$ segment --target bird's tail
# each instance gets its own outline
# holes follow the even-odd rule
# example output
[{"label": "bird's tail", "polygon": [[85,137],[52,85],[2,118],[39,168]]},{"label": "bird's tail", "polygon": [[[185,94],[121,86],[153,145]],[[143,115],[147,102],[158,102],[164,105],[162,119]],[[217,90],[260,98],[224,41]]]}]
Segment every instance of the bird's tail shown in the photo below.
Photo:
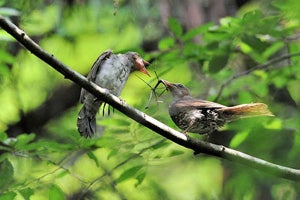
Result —
[{"label": "bird's tail", "polygon": [[235,106],[222,108],[221,109],[226,116],[230,116],[231,120],[235,120],[235,119],[252,117],[263,116],[274,116],[270,110],[269,110],[267,105],[263,103],[252,103],[250,104],[243,104]]},{"label": "bird's tail", "polygon": [[85,105],[84,104],[78,115],[77,122],[78,132],[79,130],[80,135],[87,138],[88,137],[92,137],[96,131],[96,113],[92,114],[94,113],[89,112],[89,111]]}]

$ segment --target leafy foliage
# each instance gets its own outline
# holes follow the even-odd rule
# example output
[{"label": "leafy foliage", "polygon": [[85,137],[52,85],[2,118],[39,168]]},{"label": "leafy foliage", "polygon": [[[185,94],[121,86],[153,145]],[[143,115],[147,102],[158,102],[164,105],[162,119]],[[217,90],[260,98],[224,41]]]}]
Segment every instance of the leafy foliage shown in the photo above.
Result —
[{"label": "leafy foliage", "polygon": [[[53,4],[49,5],[42,1],[23,1],[22,14],[18,2],[12,1],[0,4],[10,9],[0,9],[0,14],[19,18],[19,25],[44,48],[68,65],[82,73],[87,73],[91,65],[100,53],[109,48],[119,51],[136,50],[141,52],[147,59],[154,58],[150,70],[155,70],[159,77],[174,82],[181,82],[189,87],[193,95],[204,99],[215,100],[225,105],[232,105],[253,102],[266,102],[276,117],[247,119],[230,123],[219,132],[208,139],[272,162],[298,168],[300,143],[299,106],[300,101],[299,90],[300,71],[299,46],[296,35],[300,24],[297,9],[300,5],[297,1],[287,1],[273,0],[267,9],[250,6],[235,17],[226,17],[221,19],[219,24],[207,23],[187,31],[176,18],[170,18],[168,24],[170,34],[159,37],[157,51],[144,54],[139,47],[145,34],[138,24],[138,19],[132,20],[136,13],[130,9],[132,5],[120,2],[115,16],[113,15],[114,9],[111,1],[94,1],[81,5]],[[69,85],[62,77],[15,43],[4,31],[0,30],[0,106],[0,199],[63,199],[67,198],[130,199],[260,199],[267,196],[271,199],[299,199],[299,185],[276,177],[270,177],[264,173],[208,156],[200,155],[196,157],[190,152],[162,138],[117,112],[109,117],[99,115],[98,125],[103,127],[104,131],[102,138],[81,139],[75,127],[78,107],[76,106],[53,118],[45,125],[36,131],[14,135],[7,130],[10,125],[19,121],[26,114],[44,104],[56,88],[65,87]],[[121,97],[131,104],[176,129],[168,116],[167,106],[170,96],[165,93],[158,99],[164,103],[152,101],[148,110],[144,109],[150,89],[135,76],[131,76]],[[145,3],[138,8],[144,11],[140,15],[152,17],[154,12]],[[155,77],[148,79],[141,77],[151,85],[155,85]],[[267,63],[284,55],[290,55],[275,62]],[[191,134],[192,137],[203,137]]]}]

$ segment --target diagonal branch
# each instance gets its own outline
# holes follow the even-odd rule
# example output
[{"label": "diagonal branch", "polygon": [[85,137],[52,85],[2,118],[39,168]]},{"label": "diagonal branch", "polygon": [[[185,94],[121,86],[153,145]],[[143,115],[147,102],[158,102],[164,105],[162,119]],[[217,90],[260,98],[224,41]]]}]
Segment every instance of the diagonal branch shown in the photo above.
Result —
[{"label": "diagonal branch", "polygon": [[193,150],[198,153],[204,153],[222,158],[246,165],[247,166],[275,175],[275,176],[298,181],[300,180],[300,170],[274,164],[238,151],[218,145],[186,137],[185,135],[169,127],[157,120],[134,108],[128,105],[121,99],[113,95],[106,89],[102,88],[91,82],[90,82],[83,76],[62,63],[52,55],[48,53],[32,40],[30,38],[25,32],[20,29],[4,17],[0,16],[0,26],[18,41],[27,49],[31,52],[67,78],[74,82],[105,102],[137,122],[168,139],[182,146]]}]

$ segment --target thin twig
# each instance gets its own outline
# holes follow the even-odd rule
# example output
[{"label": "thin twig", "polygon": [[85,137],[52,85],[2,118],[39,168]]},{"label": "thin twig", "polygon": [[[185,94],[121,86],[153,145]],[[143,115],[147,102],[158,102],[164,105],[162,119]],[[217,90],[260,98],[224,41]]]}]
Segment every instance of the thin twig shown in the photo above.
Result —
[{"label": "thin twig", "polygon": [[153,87],[148,83],[142,79],[142,78],[137,75],[136,76],[146,84],[151,90],[150,94],[149,95],[147,103],[145,107],[145,109],[148,109],[152,99],[153,95],[154,94],[156,102],[158,103],[159,101],[159,97],[167,90],[165,89],[158,95],[157,96],[156,90],[157,88],[162,82],[159,78],[156,72],[157,71],[154,71],[156,76],[157,82],[155,86]]},{"label": "thin twig", "polygon": [[[10,34],[26,48],[42,60],[47,63],[53,68],[69,79],[85,89],[96,97],[109,104],[132,119],[166,138],[182,146],[193,150],[198,153],[204,153],[222,158],[243,164],[246,166],[251,167],[270,174],[287,179],[300,181],[300,170],[274,164],[266,161],[246,154],[226,147],[190,138],[183,134],[169,127],[157,120],[134,108],[126,104],[125,101],[115,96],[109,92],[109,90],[99,87],[94,83],[89,81],[83,76],[62,63],[44,50],[30,38],[26,34],[25,32],[20,29],[8,20],[0,15],[0,26]],[[283,56],[268,62],[268,63],[255,68],[263,68],[264,65],[270,65],[270,62],[274,63],[283,58],[290,58],[291,56],[300,55],[300,53],[295,54],[291,54]]]},{"label": "thin twig", "polygon": [[222,94],[222,93],[226,86],[227,86],[234,80],[244,76],[248,75],[254,71],[257,70],[261,69],[265,69],[274,64],[281,61],[288,59],[292,58],[290,57],[300,56],[300,52],[294,52],[296,53],[287,54],[277,57],[266,62],[262,64],[259,64],[253,67],[248,70],[242,72],[235,75],[234,75],[230,78],[224,83],[222,84],[214,101],[218,101]]}]

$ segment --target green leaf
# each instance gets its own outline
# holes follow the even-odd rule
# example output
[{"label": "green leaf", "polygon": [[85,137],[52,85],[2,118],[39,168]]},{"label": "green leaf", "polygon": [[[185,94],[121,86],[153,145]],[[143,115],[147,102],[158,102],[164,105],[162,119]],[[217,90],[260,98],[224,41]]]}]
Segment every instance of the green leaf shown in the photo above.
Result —
[{"label": "green leaf", "polygon": [[119,151],[119,149],[112,149],[110,153],[109,153],[107,157],[108,161],[111,157],[118,155]]},{"label": "green leaf", "polygon": [[232,139],[230,143],[230,147],[235,148],[236,148],[247,138],[249,134],[249,130],[245,130],[247,131],[239,132],[239,134],[236,134],[234,138]]},{"label": "green leaf", "polygon": [[168,156],[170,157],[177,156],[185,153],[183,152],[185,151],[179,150],[172,150],[169,154]]},{"label": "green leaf", "polygon": [[[14,62],[15,57],[6,51],[2,49],[0,49],[0,54],[1,62],[6,63],[10,63],[10,64]],[[5,66],[0,66],[3,67]]]},{"label": "green leaf", "polygon": [[263,53],[266,49],[268,46],[268,44],[267,43],[262,41],[256,37],[257,36],[247,34],[243,34],[241,38],[242,41],[247,44],[252,48],[252,50],[257,52],[258,53]]},{"label": "green leaf", "polygon": [[163,141],[158,143],[155,145],[151,146],[151,148],[155,150],[155,149],[159,149],[170,145],[170,142],[167,140],[163,140]]},{"label": "green leaf", "polygon": [[282,42],[277,42],[273,44],[266,49],[263,53],[263,57],[266,59],[267,59],[271,56],[273,55],[284,47],[285,44]]},{"label": "green leaf", "polygon": [[19,190],[20,194],[24,197],[25,200],[30,200],[30,195],[31,197],[34,193],[34,191],[30,188],[24,188],[26,189]]},{"label": "green leaf", "polygon": [[99,167],[99,163],[97,158],[93,152],[89,151],[90,152],[87,152],[88,157],[94,161],[97,167]]},{"label": "green leaf", "polygon": [[5,187],[6,186],[12,181],[14,173],[14,171],[13,167],[11,163],[8,159],[3,160],[0,164],[0,189]]},{"label": "green leaf", "polygon": [[17,194],[14,192],[6,192],[8,193],[4,193],[0,195],[0,200],[14,200]]},{"label": "green leaf", "polygon": [[163,39],[159,41],[158,48],[161,50],[165,50],[171,48],[175,43],[174,38],[170,37],[166,37],[168,38],[163,38]]},{"label": "green leaf", "polygon": [[174,18],[170,18],[168,22],[169,27],[171,30],[175,35],[175,36],[180,37],[182,36],[183,30],[183,29],[180,23],[175,19]]},{"label": "green leaf", "polygon": [[65,196],[63,192],[58,186],[54,185],[52,185],[49,190],[49,200],[65,200]]},{"label": "green leaf", "polygon": [[0,141],[2,141],[2,142],[7,139],[7,134],[4,132],[0,132]]},{"label": "green leaf", "polygon": [[22,148],[23,147],[35,139],[35,134],[23,134],[18,136],[17,137],[16,147],[18,148]]},{"label": "green leaf", "polygon": [[[0,68],[0,77],[2,80],[1,76],[4,77],[8,77],[10,74],[11,73],[9,69],[6,65],[1,65]],[[1,83],[1,79],[0,81]]]},{"label": "green leaf", "polygon": [[137,173],[143,166],[144,165],[138,165],[133,167],[132,167],[124,171],[116,181],[118,183],[122,182],[126,180],[134,177]]},{"label": "green leaf", "polygon": [[213,56],[209,63],[208,68],[209,73],[216,73],[223,69],[227,64],[229,58],[229,54],[226,53],[226,54],[217,55]]},{"label": "green leaf", "polygon": [[259,10],[255,10],[248,12],[244,14],[243,19],[242,19],[244,23],[253,22],[257,22],[259,21],[264,17],[261,11]]},{"label": "green leaf", "polygon": [[269,122],[270,123],[265,124],[265,128],[271,129],[274,130],[278,129],[276,130],[281,130],[283,127],[283,122],[279,119],[275,119],[277,118],[273,119]]},{"label": "green leaf", "polygon": [[143,181],[146,175],[146,172],[145,171],[136,176],[137,184],[136,182],[135,187],[139,186]]},{"label": "green leaf", "polygon": [[290,80],[287,85],[287,90],[288,88],[289,93],[293,99],[293,100],[299,104],[300,102],[300,95],[299,90],[300,80]]},{"label": "green leaf", "polygon": [[213,23],[209,23],[202,25],[198,27],[191,29],[186,33],[183,36],[183,41],[186,41],[192,39],[198,35],[202,33],[205,33],[209,28],[209,27],[213,26]]}]

